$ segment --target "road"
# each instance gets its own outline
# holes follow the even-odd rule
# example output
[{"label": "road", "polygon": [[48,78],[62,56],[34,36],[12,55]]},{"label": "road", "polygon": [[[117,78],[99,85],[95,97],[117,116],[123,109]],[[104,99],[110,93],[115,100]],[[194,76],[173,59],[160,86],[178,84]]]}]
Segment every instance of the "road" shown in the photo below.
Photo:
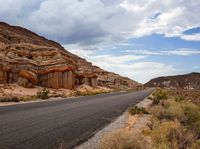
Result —
[{"label": "road", "polygon": [[86,140],[93,135],[99,130],[104,127],[111,122],[117,117],[121,115],[130,105],[134,105],[142,100],[152,92],[152,89],[147,89],[147,90],[125,93],[120,93],[104,94],[93,96],[73,98],[61,100],[55,100],[42,102],[22,104],[7,106],[0,107],[0,149],[4,148],[13,149],[54,149],[59,142],[64,142],[67,144],[67,148],[71,148],[80,143]]}]

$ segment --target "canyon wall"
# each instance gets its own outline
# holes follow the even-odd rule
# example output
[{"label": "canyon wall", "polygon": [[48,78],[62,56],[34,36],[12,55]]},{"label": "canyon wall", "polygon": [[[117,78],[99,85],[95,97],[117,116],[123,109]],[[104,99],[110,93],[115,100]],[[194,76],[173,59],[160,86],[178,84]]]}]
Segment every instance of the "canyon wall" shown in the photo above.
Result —
[{"label": "canyon wall", "polygon": [[125,77],[121,77],[120,75],[105,71],[89,62],[71,53],[66,50],[59,44],[53,41],[49,40],[21,27],[11,26],[5,23],[0,22],[0,84],[13,83],[17,83],[21,86],[26,87],[33,87],[37,85],[45,87],[58,89],[59,88],[73,89],[76,85],[77,86],[84,84],[94,87],[100,86],[104,86],[112,88],[132,88],[138,85],[138,83],[130,79]]}]

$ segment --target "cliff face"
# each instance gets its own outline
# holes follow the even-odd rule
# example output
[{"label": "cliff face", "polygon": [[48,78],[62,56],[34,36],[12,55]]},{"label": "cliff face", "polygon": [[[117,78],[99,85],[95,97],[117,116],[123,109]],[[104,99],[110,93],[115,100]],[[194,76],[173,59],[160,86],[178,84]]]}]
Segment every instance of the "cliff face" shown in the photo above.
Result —
[{"label": "cliff face", "polygon": [[153,79],[146,83],[145,86],[150,87],[159,87],[172,88],[176,89],[180,88],[181,89],[191,89],[200,90],[200,73],[190,73],[192,74],[181,75],[173,76],[161,77]]},{"label": "cliff face", "polygon": [[21,27],[11,26],[5,23],[0,23],[0,83],[17,83],[24,87],[32,87],[36,85],[52,88],[63,88],[72,89],[76,86],[84,84],[89,85],[94,87],[98,85],[103,86],[114,88],[128,88],[136,86],[138,83],[128,78],[122,77],[120,75],[108,72],[105,71],[89,62],[67,51],[59,44],[53,41],[49,40]]}]

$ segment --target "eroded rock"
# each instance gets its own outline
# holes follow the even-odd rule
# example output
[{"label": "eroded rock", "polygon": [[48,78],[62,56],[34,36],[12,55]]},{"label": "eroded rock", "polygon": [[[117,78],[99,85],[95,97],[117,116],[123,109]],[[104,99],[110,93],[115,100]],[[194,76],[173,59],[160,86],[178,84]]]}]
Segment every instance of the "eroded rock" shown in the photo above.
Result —
[{"label": "eroded rock", "polygon": [[4,84],[9,83],[17,83],[24,87],[32,87],[36,85],[45,87],[58,89],[59,88],[73,89],[75,86],[79,86],[85,84],[94,87],[100,86],[104,86],[114,88],[129,88],[134,86],[138,84],[138,83],[128,78],[122,77],[120,75],[108,72],[105,71],[89,62],[67,51],[59,44],[53,41],[44,38],[26,29],[19,27],[11,26],[5,23],[0,23],[0,83]]}]

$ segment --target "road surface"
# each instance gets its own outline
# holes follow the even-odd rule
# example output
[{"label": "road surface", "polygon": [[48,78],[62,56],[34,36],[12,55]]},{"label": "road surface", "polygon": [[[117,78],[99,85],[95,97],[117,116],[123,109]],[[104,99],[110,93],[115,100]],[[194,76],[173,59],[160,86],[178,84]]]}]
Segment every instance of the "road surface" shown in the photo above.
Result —
[{"label": "road surface", "polygon": [[128,93],[119,93],[96,95],[97,96],[81,97],[62,100],[57,100],[42,102],[22,104],[7,106],[0,107],[0,149],[4,148],[13,149],[54,149],[59,142],[64,142],[67,144],[67,148],[71,148],[80,143],[86,140],[93,135],[99,130],[111,122],[117,117],[123,113],[130,105],[134,105],[142,100],[152,92],[152,89],[148,89],[146,90]]}]

